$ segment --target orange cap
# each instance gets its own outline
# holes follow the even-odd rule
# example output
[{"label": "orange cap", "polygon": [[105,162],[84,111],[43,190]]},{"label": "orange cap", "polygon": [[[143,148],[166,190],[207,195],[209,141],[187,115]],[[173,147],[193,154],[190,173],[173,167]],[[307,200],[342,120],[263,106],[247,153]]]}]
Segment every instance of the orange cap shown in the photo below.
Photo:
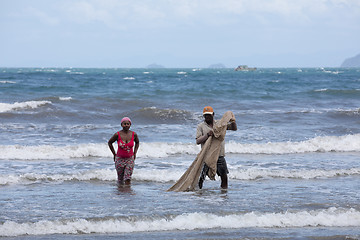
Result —
[{"label": "orange cap", "polygon": [[208,106],[204,107],[203,111],[203,115],[207,114],[211,114],[211,116],[214,112],[212,107],[211,106]]}]

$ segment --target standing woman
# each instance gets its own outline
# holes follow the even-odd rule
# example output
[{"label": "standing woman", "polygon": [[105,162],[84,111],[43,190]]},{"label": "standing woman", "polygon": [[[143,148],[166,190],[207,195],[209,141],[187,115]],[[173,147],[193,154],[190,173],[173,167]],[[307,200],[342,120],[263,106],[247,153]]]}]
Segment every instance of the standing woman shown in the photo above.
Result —
[{"label": "standing woman", "polygon": [[[115,167],[117,172],[118,178],[118,183],[121,184],[130,185],[131,181],[131,177],[133,172],[136,156],[139,146],[139,142],[138,135],[134,132],[130,130],[131,125],[131,121],[129,117],[124,117],[121,121],[121,125],[123,129],[112,136],[108,142],[108,145],[114,157]],[[118,144],[118,150],[116,154],[113,145],[116,140]]]}]

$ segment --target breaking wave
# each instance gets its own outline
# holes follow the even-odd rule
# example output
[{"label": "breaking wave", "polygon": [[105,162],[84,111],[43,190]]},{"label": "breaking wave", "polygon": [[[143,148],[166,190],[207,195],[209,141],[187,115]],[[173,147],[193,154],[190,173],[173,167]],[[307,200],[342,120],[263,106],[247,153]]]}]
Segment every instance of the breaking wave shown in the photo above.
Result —
[{"label": "breaking wave", "polygon": [[142,119],[149,123],[156,121],[154,120],[166,123],[183,123],[184,120],[192,119],[196,119],[193,114],[192,112],[179,109],[164,109],[153,107],[147,107],[135,111],[130,114],[138,119]]},{"label": "breaking wave", "polygon": [[[229,177],[230,179],[251,181],[252,180],[276,178],[295,179],[321,179],[345,176],[360,175],[360,168],[340,169],[325,170],[323,169],[281,169],[264,169],[252,167],[250,168],[235,168],[229,164]],[[61,173],[34,173],[10,174],[0,175],[0,185],[16,185],[18,184],[25,185],[42,182],[53,182],[76,181],[116,181],[117,179],[115,167],[104,169],[96,169],[81,171]],[[177,181],[182,175],[188,166],[189,165],[175,168],[170,167],[166,168],[142,168],[140,163],[138,162],[131,179],[137,181],[158,182],[162,183],[173,182]]]},{"label": "breaking wave", "polygon": [[51,104],[53,102],[49,101],[27,101],[23,102],[16,102],[12,104],[6,103],[0,103],[0,113],[12,111],[14,111],[26,109],[35,109],[39,107],[43,106],[47,104]]},{"label": "breaking wave", "polygon": [[[251,143],[250,144],[234,142],[228,142],[226,145],[226,152],[236,154],[293,154],[302,153],[325,152],[360,152],[360,133],[355,135],[333,136],[316,137],[305,141],[293,142],[289,141],[285,142]],[[111,154],[106,143],[100,144],[83,144],[63,146],[45,145],[32,146],[12,145],[0,145],[0,159],[17,159],[26,160],[49,159],[65,159],[76,158],[99,157],[111,157]],[[145,158],[165,158],[170,156],[183,154],[190,155],[194,155],[198,154],[201,147],[193,143],[178,143],[156,142],[142,142],[138,157]]]},{"label": "breaking wave", "polygon": [[360,227],[360,212],[352,208],[348,209],[336,208],[331,208],[322,210],[283,212],[259,212],[235,213],[220,215],[202,212],[186,213],[180,215],[129,217],[112,217],[80,219],[45,220],[36,222],[29,222],[19,223],[12,221],[6,221],[0,225],[0,236],[5,237],[28,235],[32,236],[52,234],[89,234],[98,233],[102,234],[158,231],[193,230],[222,228],[229,229],[254,228],[290,228],[313,227]]}]

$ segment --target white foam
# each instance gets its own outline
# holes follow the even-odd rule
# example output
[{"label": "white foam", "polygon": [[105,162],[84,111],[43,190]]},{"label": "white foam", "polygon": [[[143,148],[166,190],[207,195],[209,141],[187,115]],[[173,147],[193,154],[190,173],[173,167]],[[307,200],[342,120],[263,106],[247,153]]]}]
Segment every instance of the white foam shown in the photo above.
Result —
[{"label": "white foam", "polygon": [[[99,169],[89,170],[63,174],[56,174],[50,173],[46,174],[34,173],[28,173],[16,175],[17,174],[0,175],[0,185],[13,185],[20,184],[24,185],[31,184],[35,182],[51,181],[52,182],[77,181],[91,181],[95,180],[102,181],[117,181],[117,176],[116,171],[114,167],[111,167],[111,169]],[[174,182],[178,180],[185,171],[187,169],[180,169],[176,170],[168,169],[146,169],[135,167],[132,177],[133,181],[163,182]]]},{"label": "white foam", "polygon": [[[251,168],[243,168],[235,169],[229,164],[230,173],[229,176],[230,179],[243,180],[252,180],[264,178],[285,178],[306,179],[329,178],[356,175],[360,175],[360,168],[342,169],[331,170],[315,169],[307,170],[309,169],[297,170],[290,169],[288,170]],[[100,181],[117,181],[117,175],[114,166],[107,169],[95,169],[83,171],[69,172],[64,174],[56,173],[40,173],[10,174],[0,175],[0,185],[9,185],[20,184],[24,185],[31,184],[35,182],[51,181],[55,182],[74,181],[91,181],[95,180]],[[141,161],[137,161],[132,177],[133,181],[138,181],[159,182],[163,183],[170,182],[174,182],[178,180],[190,165],[190,162],[185,166],[175,168],[173,167],[163,168],[159,169],[154,166],[143,168]]]},{"label": "white foam", "polygon": [[[4,145],[0,146],[0,159],[11,159],[28,160],[51,159],[68,159],[73,158],[96,157],[112,157],[112,155],[107,145],[108,144],[78,144],[80,145],[59,146],[45,145],[33,146],[11,145]],[[138,157],[149,158],[161,158],[179,154],[196,154],[199,152],[200,148],[194,144],[163,143],[141,143],[141,150],[138,154]]]},{"label": "white foam", "polygon": [[335,74],[336,75],[340,73],[344,73],[341,71],[335,71],[327,70],[323,69],[323,72],[326,73]]},{"label": "white foam", "polygon": [[154,158],[152,157],[160,158],[164,158],[172,155],[183,154],[190,155],[194,155],[198,154],[201,149],[199,145],[194,144],[190,143],[171,143],[159,142],[155,142],[153,143],[142,143],[141,146],[141,152],[139,149],[139,153],[138,156],[141,157]]},{"label": "white foam", "polygon": [[64,101],[68,101],[72,100],[72,97],[59,97],[59,100]]},{"label": "white foam", "polygon": [[[226,143],[226,152],[237,154],[292,154],[301,153],[324,152],[360,152],[360,134],[354,134],[356,135],[335,136],[317,137],[306,141],[296,142],[275,142],[246,144],[235,142],[230,142]],[[50,159],[65,159],[91,157],[111,157],[111,153],[106,143],[97,144],[83,144],[62,146],[44,145],[33,146],[13,145],[0,145],[0,159],[18,159],[27,160]],[[200,150],[200,146],[193,143],[180,143],[152,142],[148,143],[142,142],[138,153],[138,157],[143,158],[164,158],[176,155],[194,155],[198,154]]]},{"label": "white foam", "polygon": [[360,134],[353,134],[355,135],[336,136],[332,136],[316,137],[312,139],[304,141],[296,142],[272,142],[264,143],[244,144],[233,142],[229,142],[226,146],[226,150],[228,153],[249,154],[284,154],[299,153],[322,152],[360,152]]},{"label": "white foam", "polygon": [[[113,157],[106,143],[102,144],[84,144],[63,146],[43,145],[33,146],[11,145],[0,145],[0,159],[36,160],[43,159],[68,159],[73,158],[96,157]],[[178,143],[141,143],[141,152],[139,149],[138,157],[147,158],[162,158],[178,154],[196,154],[200,151],[200,147],[194,144]],[[116,150],[115,143],[114,146]]]},{"label": "white foam", "polygon": [[51,104],[53,102],[47,101],[28,101],[24,102],[16,102],[12,104],[6,103],[0,103],[0,112],[6,112],[19,110],[24,109],[30,109],[28,108],[34,109],[47,104]]},{"label": "white foam", "polygon": [[221,228],[230,229],[253,228],[290,228],[313,227],[360,227],[360,212],[354,209],[329,208],[324,210],[270,213],[251,212],[247,213],[236,213],[220,215],[200,212],[182,214],[168,217],[156,216],[141,217],[137,218],[132,217],[118,218],[74,219],[65,219],[52,221],[48,220],[33,222],[18,223],[13,221],[6,221],[0,225],[0,236],[5,237],[27,235],[32,236],[50,234],[89,234],[98,233],[102,234],[115,233],[126,233],[135,232],[188,230]]},{"label": "white foam", "polygon": [[321,92],[329,90],[326,88],[322,88],[324,89],[316,89],[315,92]]},{"label": "white foam", "polygon": [[342,169],[331,170],[317,169],[303,169],[289,170],[281,169],[283,170],[275,169],[270,169],[248,168],[244,168],[234,169],[230,168],[229,178],[241,180],[252,180],[264,178],[285,178],[306,179],[329,178],[344,176],[356,175],[360,175],[360,168]]},{"label": "white foam", "polygon": [[65,174],[52,174],[54,173],[49,174],[29,173],[22,174],[18,175],[13,174],[7,175],[0,175],[0,185],[4,185],[23,184],[23,185],[30,184],[35,182],[48,181],[58,182],[71,181],[89,181],[93,180],[108,181],[116,181],[117,177],[115,168],[111,169],[97,169],[93,170],[81,171]]},{"label": "white foam", "polygon": [[[318,114],[329,113],[346,112],[355,113],[359,112],[359,108],[315,108],[317,109],[311,108],[297,108],[299,109],[285,110],[280,109],[266,110],[248,110],[243,113],[247,114],[251,114],[255,115],[260,114],[280,114],[299,113],[314,113]],[[317,91],[321,91],[323,90],[314,90]],[[328,91],[324,89],[323,91],[324,91]]]},{"label": "white foam", "polygon": [[140,181],[159,182],[174,182],[178,180],[186,170],[188,168],[180,169],[138,169],[135,167],[132,178],[136,181]]},{"label": "white foam", "polygon": [[0,159],[11,159],[28,160],[51,159],[68,159],[72,158],[95,157],[111,157],[111,153],[106,144],[81,144],[79,145],[60,146],[46,145],[31,146],[13,145],[4,145],[0,146]]},{"label": "white foam", "polygon": [[1,84],[16,84],[16,82],[14,81],[0,81]]}]

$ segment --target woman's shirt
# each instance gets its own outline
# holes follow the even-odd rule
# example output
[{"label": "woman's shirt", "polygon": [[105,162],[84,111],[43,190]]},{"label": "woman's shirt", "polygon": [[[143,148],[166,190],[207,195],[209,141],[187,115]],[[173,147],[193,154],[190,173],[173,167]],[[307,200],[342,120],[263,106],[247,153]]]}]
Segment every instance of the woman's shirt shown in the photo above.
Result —
[{"label": "woman's shirt", "polygon": [[116,155],[121,158],[130,158],[134,155],[133,151],[134,143],[134,132],[132,132],[132,137],[129,143],[124,143],[121,138],[120,133],[119,131],[118,134],[118,141],[117,139],[118,146],[118,150]]}]

